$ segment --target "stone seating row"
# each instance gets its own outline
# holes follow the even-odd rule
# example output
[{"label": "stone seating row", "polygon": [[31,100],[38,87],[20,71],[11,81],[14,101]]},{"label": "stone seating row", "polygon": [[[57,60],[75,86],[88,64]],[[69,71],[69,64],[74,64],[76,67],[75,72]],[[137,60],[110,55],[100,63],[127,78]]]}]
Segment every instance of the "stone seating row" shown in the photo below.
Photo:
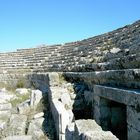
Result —
[{"label": "stone seating row", "polygon": [[[140,28],[139,21],[133,24],[102,35],[76,42],[68,43],[63,45],[43,46],[35,48],[17,50],[17,52],[4,53],[0,53],[0,66],[5,68],[13,65],[16,66],[21,65],[21,70],[23,66],[27,66],[25,67],[30,68],[30,66],[34,66],[35,70],[39,68],[40,65],[43,70],[43,66],[46,72],[47,70],[47,64],[48,66],[50,71],[52,65],[52,71],[56,70],[59,71],[63,71],[64,68],[68,70],[77,71],[75,70],[82,71],[87,70],[86,66],[91,67],[90,71],[113,69],[117,69],[115,68],[121,69],[130,68],[128,61],[130,61],[132,68],[138,68],[139,66],[138,61],[139,63],[139,49],[140,51],[139,42],[139,37],[140,37],[139,33]],[[68,69],[66,68],[64,67],[68,67]]]}]

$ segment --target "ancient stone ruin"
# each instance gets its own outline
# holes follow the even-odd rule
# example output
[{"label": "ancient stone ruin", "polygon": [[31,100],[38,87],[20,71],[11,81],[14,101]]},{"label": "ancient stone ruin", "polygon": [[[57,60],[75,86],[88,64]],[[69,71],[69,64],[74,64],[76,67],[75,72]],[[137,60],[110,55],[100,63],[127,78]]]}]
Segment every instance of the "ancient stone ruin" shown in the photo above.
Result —
[{"label": "ancient stone ruin", "polygon": [[25,49],[20,49],[15,52],[0,53],[0,139],[5,140],[88,140],[140,140],[140,20],[132,24],[108,33],[97,36],[80,41],[69,43],[63,45],[43,46],[35,48]]}]

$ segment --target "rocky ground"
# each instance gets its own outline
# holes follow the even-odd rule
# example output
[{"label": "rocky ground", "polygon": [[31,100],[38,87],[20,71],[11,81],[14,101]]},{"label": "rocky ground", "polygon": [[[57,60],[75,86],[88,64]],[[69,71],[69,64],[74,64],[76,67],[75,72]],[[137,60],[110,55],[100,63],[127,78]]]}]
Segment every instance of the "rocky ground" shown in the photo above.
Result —
[{"label": "rocky ground", "polygon": [[[52,125],[51,115],[48,108],[47,104],[47,100],[40,90],[34,90],[22,88],[17,89],[13,92],[9,92],[7,91],[3,88],[4,89],[0,89],[0,140],[47,140],[54,139],[53,129],[50,128],[54,127]],[[44,104],[46,105],[44,108]]]}]

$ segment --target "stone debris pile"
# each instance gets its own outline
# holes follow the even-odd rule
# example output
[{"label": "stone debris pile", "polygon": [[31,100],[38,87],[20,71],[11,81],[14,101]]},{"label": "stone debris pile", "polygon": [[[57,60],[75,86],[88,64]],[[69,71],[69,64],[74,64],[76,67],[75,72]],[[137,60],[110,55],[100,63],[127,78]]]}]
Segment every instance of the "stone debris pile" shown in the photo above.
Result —
[{"label": "stone debris pile", "polygon": [[45,120],[44,115],[43,108],[39,108],[41,105],[42,96],[42,92],[39,90],[24,89],[20,88],[21,89],[16,89],[16,92],[14,93],[9,92],[5,90],[1,90],[0,93],[1,98],[0,99],[0,139],[3,140],[47,140],[47,136],[45,136],[45,132],[43,132],[43,124]]}]

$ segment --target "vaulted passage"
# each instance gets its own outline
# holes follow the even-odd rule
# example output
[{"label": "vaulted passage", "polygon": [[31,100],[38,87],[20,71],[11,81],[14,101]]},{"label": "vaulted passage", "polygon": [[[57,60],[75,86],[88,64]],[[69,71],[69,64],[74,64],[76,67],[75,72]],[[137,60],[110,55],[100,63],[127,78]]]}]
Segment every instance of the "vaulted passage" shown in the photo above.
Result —
[{"label": "vaulted passage", "polygon": [[126,113],[126,105],[113,101],[105,99],[106,98],[101,98],[101,104],[100,108],[101,118],[101,125],[103,129],[104,130],[108,130],[110,131],[115,135],[121,140],[127,140],[127,130]]}]

